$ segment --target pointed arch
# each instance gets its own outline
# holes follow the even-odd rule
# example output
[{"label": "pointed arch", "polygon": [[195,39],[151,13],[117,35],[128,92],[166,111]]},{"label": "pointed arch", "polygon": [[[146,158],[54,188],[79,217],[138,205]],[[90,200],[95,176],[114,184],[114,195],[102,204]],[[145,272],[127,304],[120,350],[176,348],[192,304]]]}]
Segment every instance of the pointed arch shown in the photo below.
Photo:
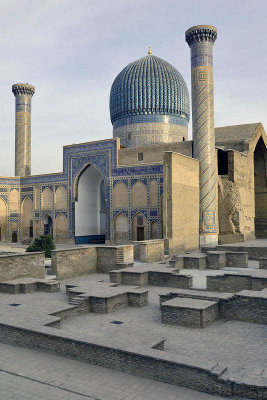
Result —
[{"label": "pointed arch", "polygon": [[53,194],[52,190],[48,187],[47,187],[43,190],[42,195],[42,210],[52,210],[53,208]]},{"label": "pointed arch", "polygon": [[61,213],[57,215],[55,222],[55,238],[57,242],[63,242],[67,239],[68,227],[67,217],[63,214]]},{"label": "pointed arch", "polygon": [[10,192],[10,199],[9,197],[10,203],[9,201],[10,207],[10,211],[18,211],[19,209],[19,193],[18,189],[12,189]]},{"label": "pointed arch", "polygon": [[114,238],[115,244],[123,244],[128,243],[128,232],[129,228],[128,219],[124,213],[118,213],[115,218],[114,221]]},{"label": "pointed arch", "polygon": [[144,214],[140,212],[138,212],[133,216],[132,221],[132,240],[134,241],[138,241],[147,240],[148,237],[147,232],[147,220]]},{"label": "pointed arch", "polygon": [[5,201],[0,197],[0,241],[6,242],[7,238],[7,205]]},{"label": "pointed arch", "polygon": [[152,221],[150,227],[150,235],[151,239],[158,239],[159,235],[158,237],[158,225],[157,221]]},{"label": "pointed arch", "polygon": [[147,206],[147,189],[146,185],[142,182],[140,181],[136,181],[138,182],[135,182],[131,189],[131,207],[134,208],[146,208]]},{"label": "pointed arch", "polygon": [[125,183],[121,182],[118,182],[113,189],[113,208],[128,208],[128,188]]},{"label": "pointed arch", "polygon": [[46,235],[50,235],[50,236],[54,237],[53,222],[53,221],[52,217],[48,214],[47,214],[43,217],[42,222],[42,234]]},{"label": "pointed arch", "polygon": [[255,202],[255,233],[257,238],[263,238],[267,237],[267,149],[264,141],[261,135],[255,147],[254,154],[254,180]]},{"label": "pointed arch", "polygon": [[66,210],[67,208],[67,193],[66,189],[62,186],[58,187],[55,193],[55,209],[58,210]]},{"label": "pointed arch", "polygon": [[78,201],[78,188],[80,179],[85,172],[89,167],[91,167],[98,171],[98,173],[102,176],[103,180],[104,178],[99,168],[92,163],[90,162],[86,162],[80,169],[77,173],[74,179],[73,184],[73,189],[72,193],[73,201]]},{"label": "pointed arch", "polygon": [[28,197],[26,197],[23,201],[21,205],[21,238],[22,240],[27,239],[33,237],[33,204],[32,200]]},{"label": "pointed arch", "polygon": [[16,243],[18,240],[18,223],[14,221],[12,221],[10,225],[11,233],[11,237],[12,243]]},{"label": "pointed arch", "polygon": [[89,164],[80,171],[82,171],[77,180],[77,189],[75,205],[75,239],[76,243],[103,242],[105,241],[106,227],[106,209],[105,186],[104,178],[97,168],[90,164]]}]

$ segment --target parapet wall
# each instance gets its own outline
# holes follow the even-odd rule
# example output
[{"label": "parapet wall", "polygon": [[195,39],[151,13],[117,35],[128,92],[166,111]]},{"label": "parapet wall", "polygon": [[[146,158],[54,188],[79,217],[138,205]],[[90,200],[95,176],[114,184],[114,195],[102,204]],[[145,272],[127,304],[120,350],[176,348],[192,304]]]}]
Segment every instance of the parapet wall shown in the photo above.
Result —
[{"label": "parapet wall", "polygon": [[92,273],[97,272],[107,273],[114,269],[122,268],[126,265],[133,263],[133,245],[122,245],[120,246],[90,246],[70,249],[58,250],[53,250],[51,253],[51,267],[58,279],[67,279],[69,278]]},{"label": "parapet wall", "polygon": [[35,278],[45,278],[45,267],[44,252],[35,252],[33,253],[29,253],[6,255],[0,255],[0,281],[2,282],[19,278],[28,278],[26,277]]},{"label": "parapet wall", "polygon": [[53,250],[51,253],[51,266],[58,279],[66,279],[77,276],[92,273],[97,271],[97,254],[96,247],[90,246],[90,247],[59,250]]}]

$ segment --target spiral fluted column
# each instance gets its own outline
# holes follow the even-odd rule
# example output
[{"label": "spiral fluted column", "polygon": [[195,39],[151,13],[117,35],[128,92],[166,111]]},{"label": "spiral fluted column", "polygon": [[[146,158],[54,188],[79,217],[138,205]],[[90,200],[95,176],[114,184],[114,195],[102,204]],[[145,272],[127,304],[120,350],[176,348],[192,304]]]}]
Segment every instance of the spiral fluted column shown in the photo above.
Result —
[{"label": "spiral fluted column", "polygon": [[31,174],[31,99],[35,91],[34,86],[27,84],[19,83],[12,86],[12,91],[15,97],[16,102],[15,133],[15,176],[26,176]]},{"label": "spiral fluted column", "polygon": [[214,26],[200,25],[191,28],[186,31],[185,36],[187,42],[191,50],[191,72],[192,94],[192,113],[193,135],[193,154],[194,158],[198,159],[200,164],[200,245],[212,245],[217,244],[218,240],[217,223],[217,210],[216,187],[217,180],[216,175],[215,131],[214,126],[214,97],[213,74],[213,46],[217,36],[217,30]]}]

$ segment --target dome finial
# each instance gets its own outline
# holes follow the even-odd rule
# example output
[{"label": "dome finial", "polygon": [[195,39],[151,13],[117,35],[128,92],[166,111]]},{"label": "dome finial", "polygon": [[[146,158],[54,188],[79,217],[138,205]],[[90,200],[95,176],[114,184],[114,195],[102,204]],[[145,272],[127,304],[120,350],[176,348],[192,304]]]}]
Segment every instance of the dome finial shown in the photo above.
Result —
[{"label": "dome finial", "polygon": [[151,56],[152,55],[151,46],[149,44],[148,55]]}]

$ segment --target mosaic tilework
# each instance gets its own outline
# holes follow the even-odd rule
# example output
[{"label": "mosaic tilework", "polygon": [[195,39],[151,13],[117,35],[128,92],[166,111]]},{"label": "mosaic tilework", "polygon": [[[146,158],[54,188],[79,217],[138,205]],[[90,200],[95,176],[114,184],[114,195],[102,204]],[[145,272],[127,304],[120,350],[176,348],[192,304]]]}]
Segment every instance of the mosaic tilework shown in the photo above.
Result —
[{"label": "mosaic tilework", "polygon": [[179,115],[189,122],[190,112],[189,93],[184,80],[180,74],[175,68],[165,61],[152,55],[149,55],[134,62],[125,67],[114,80],[110,94],[110,115],[112,123],[116,120],[122,117],[149,114],[151,115],[156,114]]},{"label": "mosaic tilework", "polygon": [[31,174],[31,99],[36,90],[33,86],[26,84],[16,84],[12,86],[12,91],[16,99],[16,107],[15,150],[15,176],[25,176]]},{"label": "mosaic tilework", "polygon": [[113,125],[113,129],[124,125],[128,125],[140,123],[148,123],[152,122],[154,123],[175,124],[187,127],[188,123],[187,119],[185,119],[185,117],[175,115],[153,114],[149,114],[145,115],[139,115],[122,117],[119,119],[114,121]]},{"label": "mosaic tilework", "polygon": [[186,40],[191,48],[192,72],[192,99],[193,131],[193,149],[194,157],[200,161],[200,233],[217,233],[216,218],[216,165],[214,118],[213,68],[212,67],[212,57],[208,58],[202,57],[204,53],[212,55],[214,41],[216,40],[217,32],[209,27],[193,27],[186,32]]}]

